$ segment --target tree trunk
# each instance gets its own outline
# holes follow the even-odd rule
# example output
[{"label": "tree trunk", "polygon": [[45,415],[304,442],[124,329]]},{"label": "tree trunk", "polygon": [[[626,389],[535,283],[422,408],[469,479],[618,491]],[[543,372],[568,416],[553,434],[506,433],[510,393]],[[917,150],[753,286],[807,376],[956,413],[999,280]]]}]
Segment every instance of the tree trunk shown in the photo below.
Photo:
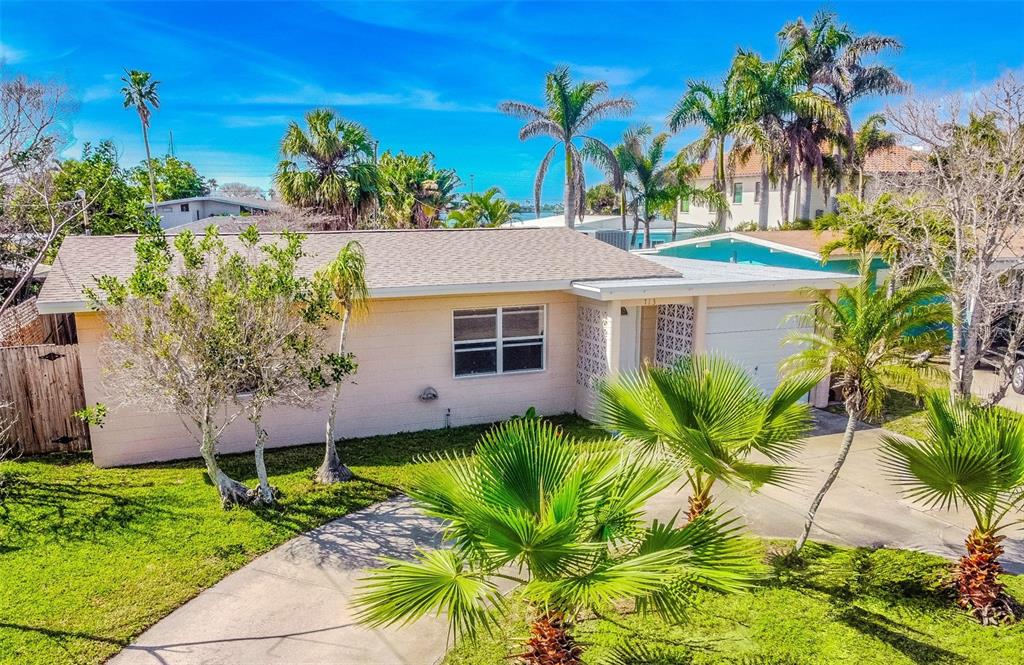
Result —
[{"label": "tree trunk", "polygon": [[639,215],[634,212],[633,227],[630,243],[630,250],[635,246],[639,228]]},{"label": "tree trunk", "polygon": [[958,562],[957,584],[958,602],[960,606],[971,611],[982,624],[988,625],[1000,623],[1005,620],[1014,618],[1014,613],[1004,592],[1004,586],[998,579],[1003,570],[997,558],[1004,552],[1001,542],[1006,536],[997,536],[991,532],[983,532],[976,528],[971,531],[966,541],[966,554]]},{"label": "tree trunk", "polygon": [[695,494],[688,497],[688,520],[693,521],[706,511],[710,507],[712,500],[711,494]]},{"label": "tree trunk", "polygon": [[779,193],[781,214],[780,225],[788,222],[789,204],[789,195],[790,179],[787,174],[783,173],[780,178]]},{"label": "tree trunk", "polygon": [[[726,180],[724,158],[725,160],[725,138],[721,137],[718,142],[716,160],[716,179],[718,179],[718,191],[725,197],[727,193],[726,190]],[[723,206],[716,211],[716,226],[719,231],[724,231],[726,226],[726,208]]]},{"label": "tree trunk", "polygon": [[530,638],[527,643],[525,652],[520,657],[523,663],[530,665],[578,665],[582,663],[582,650],[569,633],[569,626],[563,613],[555,611],[549,611],[536,618],[532,623],[530,629]]},{"label": "tree trunk", "polygon": [[791,204],[795,210],[791,216],[791,220],[794,221],[800,218],[800,206],[802,199],[802,179],[799,175],[794,178],[795,186]]},{"label": "tree trunk", "polygon": [[858,168],[858,200],[862,202],[864,199],[864,176],[862,168]]},{"label": "tree trunk", "polygon": [[244,485],[232,479],[223,472],[216,459],[216,441],[213,431],[213,427],[208,415],[200,426],[202,437],[200,452],[206,466],[208,477],[217,489],[223,505],[226,508],[239,505],[246,505],[252,503],[255,493]]},{"label": "tree trunk", "polygon": [[807,220],[811,219],[811,197],[813,182],[813,173],[810,164],[804,167],[802,175],[803,184],[801,208],[801,218]]},{"label": "tree trunk", "polygon": [[769,179],[766,164],[762,163],[760,178],[760,192],[758,216],[758,228],[765,231],[768,227],[769,209],[768,187]]},{"label": "tree trunk", "polygon": [[833,145],[833,155],[837,168],[836,196],[838,196],[843,193],[844,171],[844,162],[842,152],[838,145]]},{"label": "tree trunk", "polygon": [[255,429],[255,443],[254,450],[255,462],[259,484],[259,500],[268,505],[274,503],[275,499],[275,490],[270,486],[264,456],[264,450],[268,435],[265,429],[261,425],[261,414],[258,412],[251,418]]},{"label": "tree trunk", "polygon": [[644,221],[645,237],[644,244],[644,248],[648,249],[652,247],[651,236],[651,229],[650,225],[651,221],[649,216],[645,215]]},{"label": "tree trunk", "polygon": [[575,224],[575,218],[573,184],[573,171],[571,154],[567,145],[566,150],[565,181],[564,188],[564,216],[566,228],[574,228]]},{"label": "tree trunk", "polygon": [[625,188],[624,186],[620,194],[620,203],[621,225],[622,231],[627,231],[627,223],[626,219],[627,215],[626,206],[626,199]]},{"label": "tree trunk", "polygon": [[155,180],[153,170],[150,148],[148,140],[148,130],[144,121],[142,127],[147,164],[148,175],[149,179],[153,209],[153,214],[157,216],[157,198],[155,188]]},{"label": "tree trunk", "polygon": [[[332,484],[350,480],[353,476],[352,472],[341,462],[337,452],[335,428],[338,401],[343,381],[339,381],[334,385],[325,434],[325,457],[314,478],[316,482],[323,484]],[[338,354],[344,353],[345,338],[350,317],[350,307],[346,306],[340,326]]]},{"label": "tree trunk", "polygon": [[839,473],[851,448],[854,437],[856,425],[862,415],[862,409],[853,407],[847,399],[848,422],[843,437],[839,454],[832,468],[823,485],[819,490],[808,510],[804,529],[794,548],[793,553],[799,553],[809,537],[817,511],[824,497],[831,487]]},{"label": "tree trunk", "polygon": [[677,237],[678,222],[680,202],[677,197],[673,211],[672,224],[672,233],[671,237],[672,241],[675,241]]}]

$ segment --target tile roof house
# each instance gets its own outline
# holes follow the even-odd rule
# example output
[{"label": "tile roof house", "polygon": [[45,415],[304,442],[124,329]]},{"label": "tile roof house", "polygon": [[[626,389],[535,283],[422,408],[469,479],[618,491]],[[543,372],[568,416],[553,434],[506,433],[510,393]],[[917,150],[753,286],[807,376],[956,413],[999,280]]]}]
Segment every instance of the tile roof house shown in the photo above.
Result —
[{"label": "tile roof house", "polygon": [[[308,274],[329,259],[349,240],[359,240],[366,257],[366,276],[371,298],[366,315],[351,322],[346,344],[360,362],[355,380],[343,390],[338,419],[340,435],[349,437],[497,421],[534,407],[543,415],[571,412],[592,414],[595,387],[601,378],[649,363],[667,364],[698,350],[721,352],[744,364],[765,390],[777,384],[779,363],[791,351],[780,342],[796,325],[787,317],[810,302],[802,287],[830,288],[855,278],[836,274],[639,256],[565,228],[324,232],[308,234],[300,269]],[[103,316],[88,309],[81,292],[102,274],[129,275],[134,262],[134,236],[76,236],[65,239],[37,304],[42,312],[73,312],[78,329],[82,377],[88,403],[105,402],[111,409],[103,428],[92,428],[91,437],[95,463],[106,466],[196,456],[196,445],[174,414],[145,412],[114,404],[104,388],[100,349],[106,334]],[[264,416],[272,446],[306,443],[322,438],[324,417],[320,412],[279,408]],[[223,453],[251,449],[251,430],[237,421],[226,429],[221,441]]]},{"label": "tile roof house", "polygon": [[[745,163],[737,161],[728,166],[728,197],[731,215],[727,219],[727,227],[731,229],[748,222],[757,222],[760,198],[762,194],[760,181],[761,155],[753,150]],[[898,145],[890,148],[879,150],[869,154],[865,162],[864,172],[868,190],[875,177],[881,174],[904,173],[918,171],[924,167],[923,159],[927,153],[905,146]],[[680,222],[705,226],[714,221],[716,212],[705,207],[681,201],[679,218]],[[769,205],[769,224],[775,227],[781,218],[781,203],[778,183],[770,183],[768,187]],[[828,209],[825,191],[816,183],[811,193],[811,217],[818,217]],[[713,181],[714,160],[703,161],[695,183],[704,188]],[[794,190],[790,207],[791,211],[799,209]]]}]

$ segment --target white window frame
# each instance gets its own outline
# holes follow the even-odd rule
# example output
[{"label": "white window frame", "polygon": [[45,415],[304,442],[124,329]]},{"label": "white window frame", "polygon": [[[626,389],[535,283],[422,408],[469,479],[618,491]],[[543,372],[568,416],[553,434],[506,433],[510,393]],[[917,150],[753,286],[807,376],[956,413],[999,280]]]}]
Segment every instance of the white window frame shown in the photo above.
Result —
[{"label": "white window frame", "polygon": [[[450,335],[451,339],[452,377],[457,380],[508,375],[515,375],[544,372],[547,366],[547,339],[548,325],[546,304],[535,303],[488,307],[463,307],[452,310]],[[486,310],[494,309],[496,313],[496,337],[472,340],[471,343],[495,342],[496,354],[496,372],[480,373],[457,375],[455,368],[456,344],[454,326],[457,312],[471,310]],[[520,340],[536,339],[538,336],[541,340],[541,367],[536,369],[513,370],[505,371],[503,367],[503,350],[505,342],[513,342]],[[527,307],[539,307],[541,311],[542,334],[507,338],[503,338],[502,330],[503,310],[508,309],[526,308]]]}]

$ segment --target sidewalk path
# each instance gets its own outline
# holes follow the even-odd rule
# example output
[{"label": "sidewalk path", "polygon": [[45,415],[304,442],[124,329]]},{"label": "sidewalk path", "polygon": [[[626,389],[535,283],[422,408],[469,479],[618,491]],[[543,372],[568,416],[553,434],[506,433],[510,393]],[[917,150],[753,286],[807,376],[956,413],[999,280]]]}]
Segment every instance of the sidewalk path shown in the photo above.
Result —
[{"label": "sidewalk path", "polygon": [[[447,627],[442,621],[427,618],[405,627],[373,630],[356,625],[349,602],[362,568],[374,566],[378,556],[410,557],[417,547],[438,547],[437,522],[419,515],[405,497],[399,497],[352,514],[291,540],[225,578],[154,625],[111,661],[114,665],[165,665],[222,664],[271,665],[318,663],[337,665],[431,665],[440,661],[446,650]],[[813,538],[848,545],[883,546],[918,549],[953,558],[959,556],[971,520],[965,516],[922,510],[902,499],[881,474],[876,454],[881,429],[860,429],[843,470],[821,507]],[[810,470],[802,486],[791,489],[765,488],[756,495],[723,488],[718,496],[753,532],[766,537],[795,538],[802,528],[804,511],[835,460],[846,417],[818,412],[818,426],[798,461]],[[650,516],[665,520],[686,506],[686,494],[673,489],[654,498],[649,507]],[[1024,574],[1024,539],[1018,530],[1005,543],[1004,563],[1009,571]]]}]

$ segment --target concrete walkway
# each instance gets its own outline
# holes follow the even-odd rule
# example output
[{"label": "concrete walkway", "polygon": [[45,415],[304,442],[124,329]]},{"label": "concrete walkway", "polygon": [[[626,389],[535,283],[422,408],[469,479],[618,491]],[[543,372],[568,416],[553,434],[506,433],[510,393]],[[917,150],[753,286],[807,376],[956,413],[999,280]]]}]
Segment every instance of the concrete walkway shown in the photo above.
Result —
[{"label": "concrete walkway", "polygon": [[[161,620],[109,662],[120,665],[244,663],[248,665],[318,663],[345,665],[428,665],[438,662],[446,651],[447,625],[435,619],[426,619],[402,628],[372,630],[356,625],[349,602],[362,569],[376,565],[378,555],[410,557],[417,547],[438,546],[437,523],[418,514],[406,498],[397,498],[339,519],[286,543],[229,576]],[[859,431],[842,473],[823,502],[813,537],[840,544],[912,548],[952,557],[959,556],[970,519],[937,511],[922,511],[899,497],[880,472],[875,453],[882,430],[867,428]],[[804,511],[834,461],[846,418],[819,412],[818,425],[799,461],[810,470],[802,486],[792,489],[766,488],[756,496],[723,488],[718,497],[759,536],[793,538],[801,531]],[[652,500],[650,516],[665,520],[686,506],[686,493],[670,490]],[[1005,566],[1013,572],[1024,572],[1024,534],[1018,531],[1006,543]]]}]

